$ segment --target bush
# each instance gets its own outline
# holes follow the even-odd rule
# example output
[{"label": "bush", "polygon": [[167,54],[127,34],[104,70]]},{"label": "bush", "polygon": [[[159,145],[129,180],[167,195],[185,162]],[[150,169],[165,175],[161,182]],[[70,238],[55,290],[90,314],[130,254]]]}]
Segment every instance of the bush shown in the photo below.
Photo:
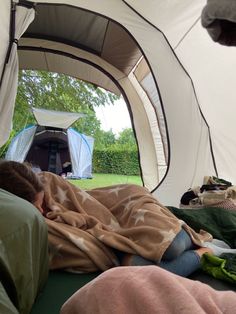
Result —
[{"label": "bush", "polygon": [[98,173],[108,173],[128,175],[140,175],[140,170],[137,150],[135,149],[126,150],[112,149],[106,149],[104,150],[94,150],[93,155],[93,172]]},{"label": "bush", "polygon": [[9,138],[5,144],[1,147],[0,148],[0,158],[2,159],[4,158],[9,146],[11,142],[11,141],[15,135],[17,133],[13,130],[12,130]]}]

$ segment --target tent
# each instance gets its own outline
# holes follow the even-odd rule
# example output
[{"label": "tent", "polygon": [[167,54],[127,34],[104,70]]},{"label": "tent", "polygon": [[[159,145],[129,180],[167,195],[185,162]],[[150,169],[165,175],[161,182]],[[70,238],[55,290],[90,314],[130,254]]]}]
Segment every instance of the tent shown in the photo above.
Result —
[{"label": "tent", "polygon": [[69,126],[84,114],[77,113],[59,112],[57,111],[33,108],[33,112],[38,124],[31,126],[25,128],[13,138],[6,154],[5,159],[21,162],[27,161],[31,163],[36,170],[49,171],[58,174],[64,174],[71,178],[92,178],[92,156],[94,140],[93,138],[80,133]]},{"label": "tent", "polygon": [[170,1],[158,0],[148,0],[144,2],[140,0],[39,0],[1,0],[0,5],[1,37],[0,58],[0,145],[6,142],[9,136],[17,86],[17,68],[55,71],[85,80],[115,93],[123,95],[130,113],[139,151],[140,167],[144,184],[163,204],[178,205],[182,194],[189,188],[202,184],[204,175],[214,175],[236,183],[236,139],[235,135],[236,97],[235,91],[236,70],[235,46],[230,49],[212,41],[206,30],[201,26],[201,13],[207,0],[174,0]]}]

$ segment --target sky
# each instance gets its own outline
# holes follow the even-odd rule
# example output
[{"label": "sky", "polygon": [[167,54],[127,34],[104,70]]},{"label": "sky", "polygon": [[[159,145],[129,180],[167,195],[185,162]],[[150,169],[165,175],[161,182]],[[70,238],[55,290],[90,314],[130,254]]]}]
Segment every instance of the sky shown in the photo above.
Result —
[{"label": "sky", "polygon": [[131,128],[130,116],[129,115],[127,107],[123,99],[118,99],[120,100],[116,101],[114,105],[106,105],[104,108],[103,106],[95,108],[97,118],[101,121],[101,128],[105,131],[109,131],[111,128],[115,135],[118,135],[123,129],[127,128]]}]

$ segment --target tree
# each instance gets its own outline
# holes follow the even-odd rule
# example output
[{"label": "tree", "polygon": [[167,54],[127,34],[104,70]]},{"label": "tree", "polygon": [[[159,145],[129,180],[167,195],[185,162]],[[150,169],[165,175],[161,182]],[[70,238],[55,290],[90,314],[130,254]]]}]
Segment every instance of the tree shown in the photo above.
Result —
[{"label": "tree", "polygon": [[13,123],[13,127],[17,132],[28,124],[34,124],[35,122],[34,118],[30,110],[32,106],[39,108],[49,109],[61,111],[81,112],[86,114],[86,117],[79,119],[73,126],[83,133],[94,136],[100,129],[100,122],[96,117],[94,107],[99,106],[103,106],[108,103],[113,104],[118,97],[111,93],[105,91],[100,88],[93,85],[71,77],[61,74],[43,71],[22,70],[19,74],[18,92],[17,95]]},{"label": "tree", "polygon": [[115,135],[112,131],[112,130],[107,131],[101,130],[99,130],[96,135],[95,145],[95,149],[99,149],[102,150],[107,148],[110,147],[116,143],[116,140]]},{"label": "tree", "polygon": [[119,136],[116,142],[116,146],[117,145],[128,148],[133,149],[137,149],[137,145],[136,140],[134,136],[133,130],[130,128],[127,128],[123,129],[119,134]]}]

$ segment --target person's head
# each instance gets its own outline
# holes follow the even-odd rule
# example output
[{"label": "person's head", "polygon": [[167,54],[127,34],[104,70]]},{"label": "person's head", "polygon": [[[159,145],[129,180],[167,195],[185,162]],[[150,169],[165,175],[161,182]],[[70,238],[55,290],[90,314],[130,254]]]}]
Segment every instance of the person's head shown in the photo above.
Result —
[{"label": "person's head", "polygon": [[8,161],[2,160],[4,161],[0,161],[0,188],[12,193],[34,204],[42,213],[42,205],[44,194],[43,184],[38,176],[33,171],[30,166],[30,165],[13,161]]}]

